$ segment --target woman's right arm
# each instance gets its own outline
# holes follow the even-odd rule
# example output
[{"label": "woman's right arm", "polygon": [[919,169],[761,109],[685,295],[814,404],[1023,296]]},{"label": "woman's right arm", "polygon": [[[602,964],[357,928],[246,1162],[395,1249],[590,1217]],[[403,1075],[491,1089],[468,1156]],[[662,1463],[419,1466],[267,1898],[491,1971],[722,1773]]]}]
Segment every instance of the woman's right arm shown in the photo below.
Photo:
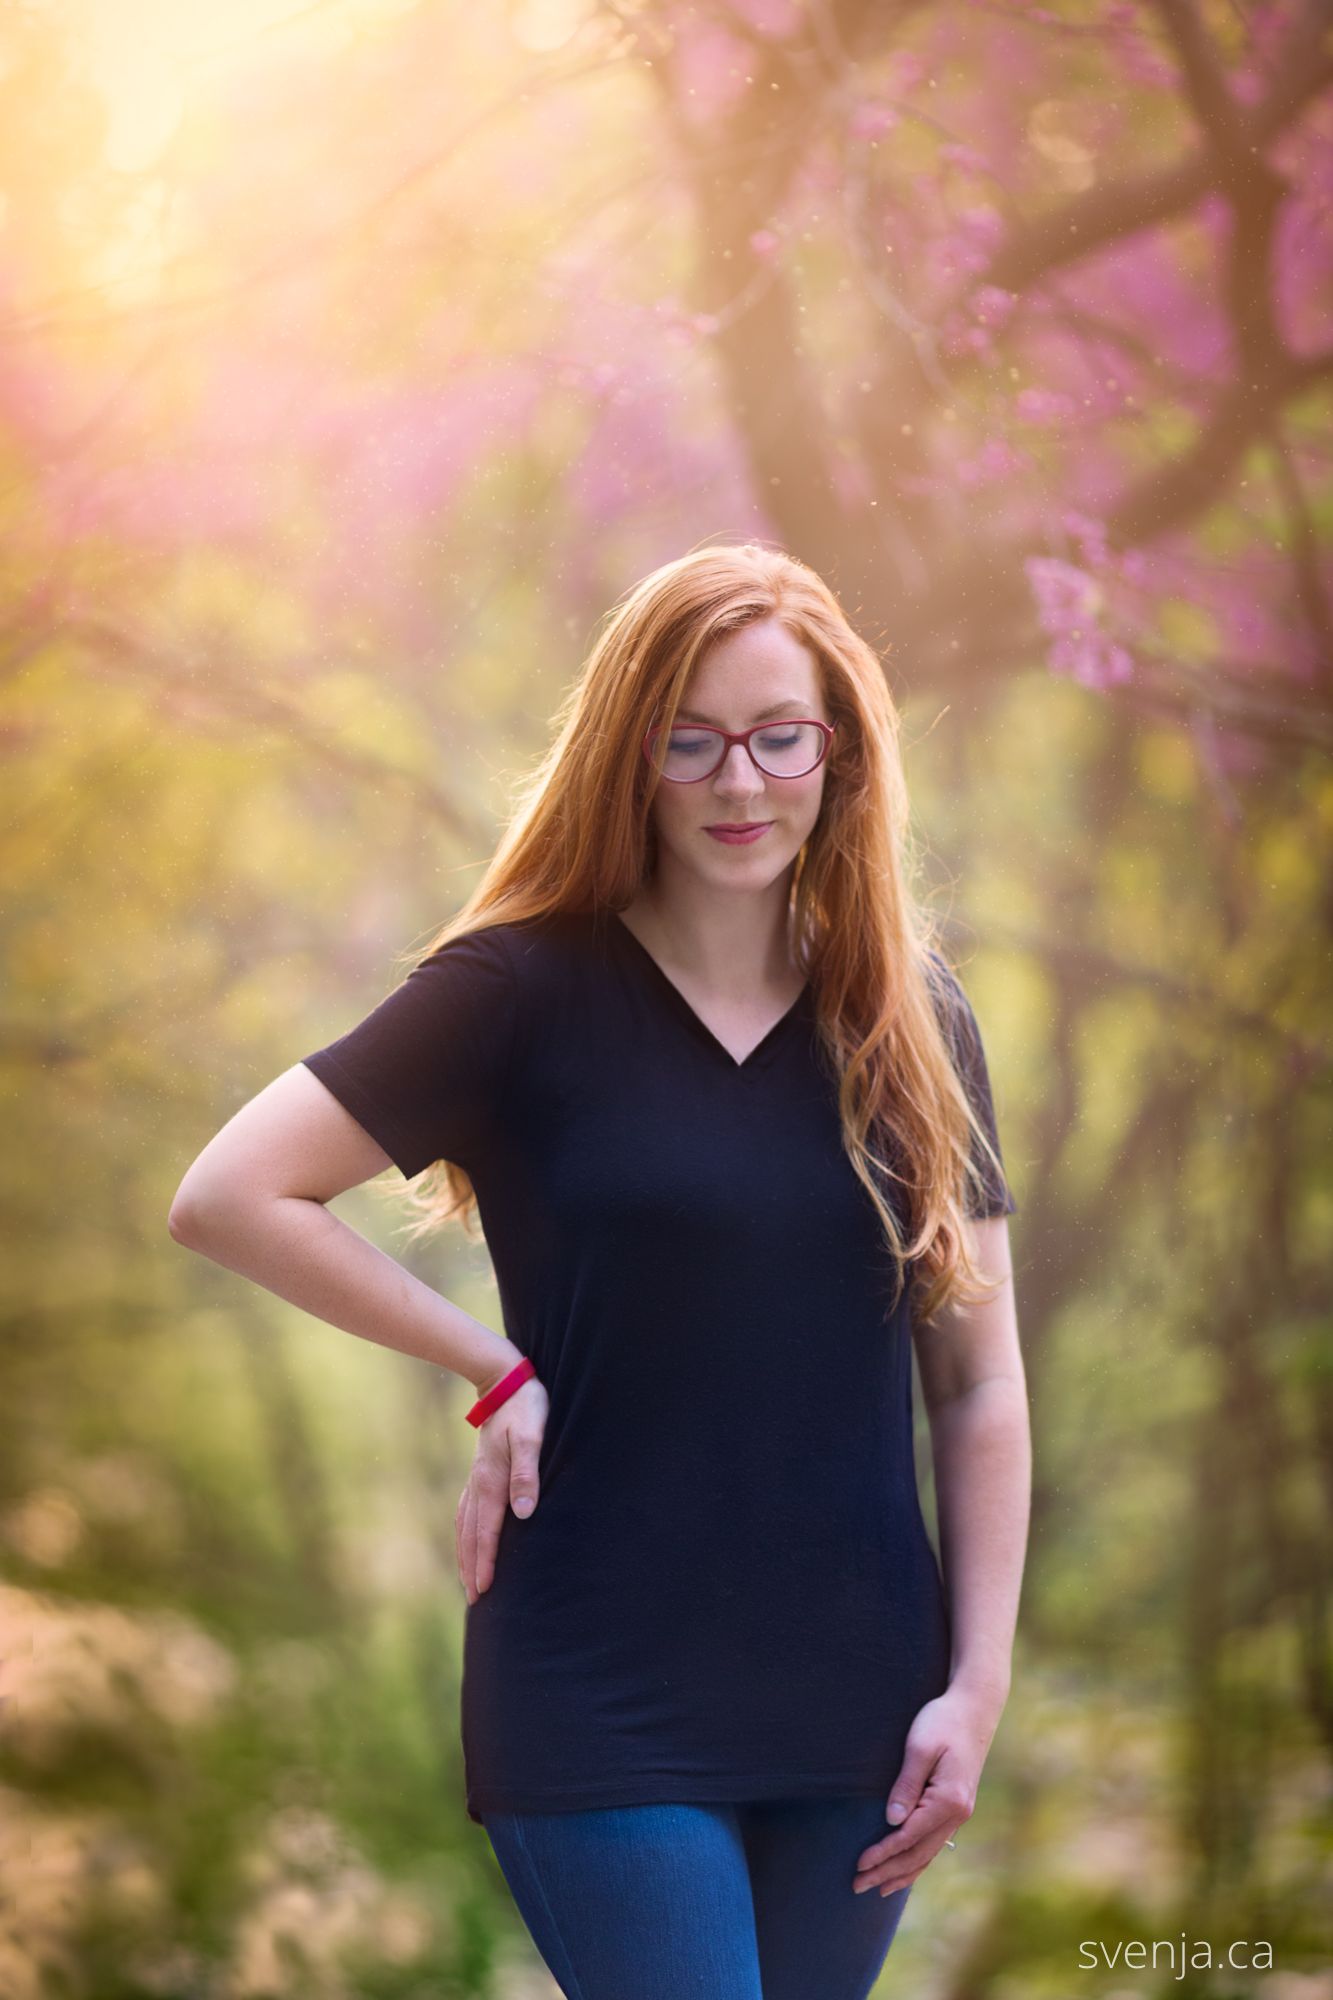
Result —
[{"label": "woman's right arm", "polygon": [[277,1077],[233,1116],[190,1165],[172,1203],[167,1227],[175,1241],[248,1278],[340,1330],[449,1369],[486,1391],[523,1358],[519,1349],[436,1292],[327,1209],[328,1201],[390,1167],[392,1160],[303,1063]]}]

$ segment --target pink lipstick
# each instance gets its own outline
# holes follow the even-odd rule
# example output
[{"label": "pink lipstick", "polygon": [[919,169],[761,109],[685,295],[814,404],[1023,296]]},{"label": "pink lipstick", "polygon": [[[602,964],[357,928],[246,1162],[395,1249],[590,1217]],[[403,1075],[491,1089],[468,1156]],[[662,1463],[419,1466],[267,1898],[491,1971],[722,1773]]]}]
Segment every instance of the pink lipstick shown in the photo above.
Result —
[{"label": "pink lipstick", "polygon": [[710,826],[705,829],[715,839],[731,844],[751,844],[767,831],[772,822],[732,825],[723,824]]}]

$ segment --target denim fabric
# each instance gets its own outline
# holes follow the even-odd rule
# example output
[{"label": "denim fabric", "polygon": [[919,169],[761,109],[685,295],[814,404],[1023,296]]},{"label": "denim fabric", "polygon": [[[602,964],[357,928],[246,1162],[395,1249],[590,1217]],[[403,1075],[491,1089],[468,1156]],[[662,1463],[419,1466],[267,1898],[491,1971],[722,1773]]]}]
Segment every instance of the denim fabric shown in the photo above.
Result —
[{"label": "denim fabric", "polygon": [[665,1803],[553,1812],[487,1812],[482,1823],[532,1940],[568,2000],[865,2000],[876,1983],[913,1884],[882,1897],[877,1889],[852,1893],[859,1853],[887,1832],[884,1795],[721,1804]]}]

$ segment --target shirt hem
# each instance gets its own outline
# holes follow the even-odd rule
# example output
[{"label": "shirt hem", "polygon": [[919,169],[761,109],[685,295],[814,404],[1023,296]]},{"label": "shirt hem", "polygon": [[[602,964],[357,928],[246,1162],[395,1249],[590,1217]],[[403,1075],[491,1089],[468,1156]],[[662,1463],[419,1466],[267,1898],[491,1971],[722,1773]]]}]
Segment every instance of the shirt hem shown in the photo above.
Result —
[{"label": "shirt hem", "polygon": [[579,1787],[542,1788],[477,1786],[467,1790],[466,1807],[469,1818],[481,1824],[485,1813],[573,1811],[652,1803],[725,1803],[766,1802],[787,1798],[883,1795],[887,1804],[890,1778],[879,1784],[867,1778],[863,1772],[835,1774],[825,1769],[815,1773],[714,1774],[661,1772]]}]

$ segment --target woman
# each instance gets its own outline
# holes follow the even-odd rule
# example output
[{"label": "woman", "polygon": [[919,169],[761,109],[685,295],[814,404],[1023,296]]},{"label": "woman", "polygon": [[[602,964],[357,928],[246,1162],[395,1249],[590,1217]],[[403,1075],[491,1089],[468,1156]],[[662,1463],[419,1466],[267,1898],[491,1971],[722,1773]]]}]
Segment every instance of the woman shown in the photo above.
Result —
[{"label": "woman", "polygon": [[[577,1999],[856,2000],[875,1984],[912,1884],[968,1818],[1008,1687],[1028,1514],[1029,1432],[1006,1233],[1011,1212],[977,1023],[906,885],[907,809],[895,711],[879,664],[819,578],[789,556],[750,544],[704,547],[650,575],[616,607],[568,699],[557,736],[471,901],[369,1017],[273,1082],[212,1141],[181,1184],[172,1233],[337,1326],[452,1369],[475,1384],[476,1458],[456,1515],[457,1562],[467,1596],[461,1718],[467,1794],[547,1966]],[[422,1229],[477,1206],[497,1278],[507,1336],[486,1330],[332,1216],[323,1204],[389,1164],[414,1178]],[[912,1467],[911,1340],[930,1411],[945,1585],[925,1532]]]}]

